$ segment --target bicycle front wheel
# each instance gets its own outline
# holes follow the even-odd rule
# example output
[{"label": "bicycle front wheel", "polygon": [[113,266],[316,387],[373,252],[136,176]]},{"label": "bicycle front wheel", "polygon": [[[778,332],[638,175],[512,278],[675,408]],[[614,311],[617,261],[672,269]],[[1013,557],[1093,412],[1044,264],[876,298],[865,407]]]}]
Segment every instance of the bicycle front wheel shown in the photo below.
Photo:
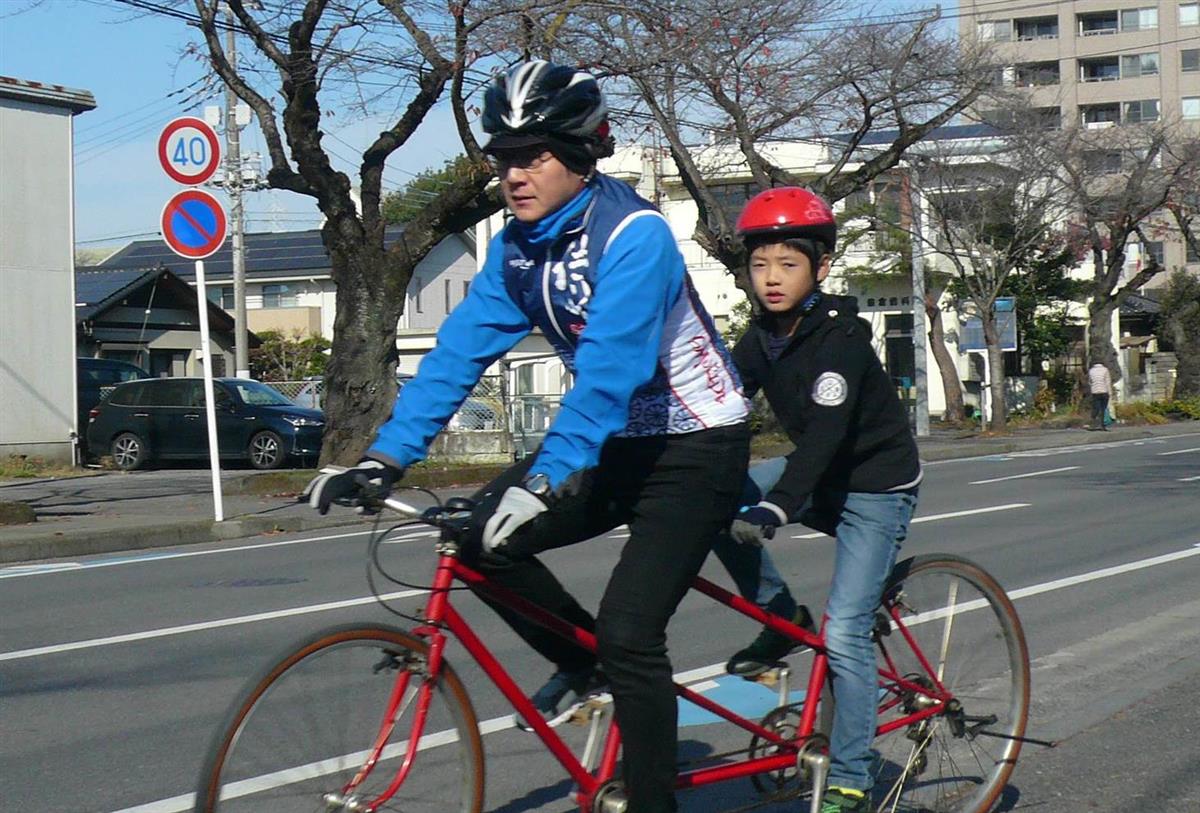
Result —
[{"label": "bicycle front wheel", "polygon": [[[895,567],[880,608],[890,619],[891,632],[882,622],[878,631],[881,671],[880,731],[896,726],[875,739],[878,756],[875,801],[878,811],[892,813],[983,813],[991,808],[1004,789],[1020,751],[1029,707],[1029,669],[1026,643],[1015,609],[999,584],[980,567],[964,559],[943,554],[909,558]],[[937,708],[936,714],[901,725],[899,721]]]},{"label": "bicycle front wheel", "polygon": [[460,680],[444,659],[436,676],[428,675],[428,644],[401,631],[382,627],[340,627],[315,635],[251,683],[215,736],[203,769],[195,809],[205,813],[333,811],[374,810],[414,813],[480,813],[483,802],[483,753],[475,713]]}]

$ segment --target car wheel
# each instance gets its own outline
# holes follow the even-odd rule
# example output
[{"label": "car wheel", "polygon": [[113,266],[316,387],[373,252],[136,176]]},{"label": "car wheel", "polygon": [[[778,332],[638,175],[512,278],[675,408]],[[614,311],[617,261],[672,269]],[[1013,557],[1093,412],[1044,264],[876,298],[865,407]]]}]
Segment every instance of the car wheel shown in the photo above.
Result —
[{"label": "car wheel", "polygon": [[124,432],[115,437],[111,444],[110,451],[115,465],[119,470],[129,471],[138,469],[146,462],[148,455],[147,448],[144,440],[136,434],[131,432]]},{"label": "car wheel", "polygon": [[251,464],[255,469],[266,470],[275,469],[281,467],[286,457],[281,436],[272,431],[263,431],[254,435],[251,439],[248,452]]}]

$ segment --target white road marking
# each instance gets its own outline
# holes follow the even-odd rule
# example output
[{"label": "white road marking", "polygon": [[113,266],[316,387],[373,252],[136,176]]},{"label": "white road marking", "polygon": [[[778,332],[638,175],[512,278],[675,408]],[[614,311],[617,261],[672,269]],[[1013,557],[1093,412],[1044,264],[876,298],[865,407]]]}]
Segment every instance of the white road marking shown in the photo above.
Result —
[{"label": "white road marking", "polygon": [[147,553],[88,562],[64,562],[39,565],[23,565],[0,568],[0,579],[63,572],[67,572],[124,565],[236,552],[347,538],[369,534],[374,531],[361,531],[347,533],[297,539],[290,539],[202,550],[180,551],[165,553]]},{"label": "white road marking", "polygon": [[[1195,543],[1191,548],[1095,571],[1014,590],[1007,594],[1014,600],[1040,594],[1200,555],[1200,543]],[[194,806],[196,795],[189,793],[137,806],[124,808],[114,813],[184,813]],[[724,665],[719,663],[675,674],[674,679],[678,684],[689,685],[695,691],[705,691],[717,684],[711,678],[724,672]],[[241,795],[286,784],[290,773],[301,769],[292,769],[246,780]],[[482,721],[479,726],[481,736],[515,727],[512,713]],[[454,742],[458,736],[452,729],[426,734],[429,745],[422,743],[421,750]],[[981,599],[957,605],[954,612],[960,613],[982,608],[986,603]],[[911,623],[927,622],[943,615],[946,610],[935,610],[916,617]],[[387,748],[403,748],[403,742]],[[312,769],[315,763],[301,768]]]},{"label": "white road marking", "polygon": [[[183,634],[327,611],[373,603],[379,600],[374,596],[357,598],[221,619],[118,635],[6,652],[0,652],[0,661],[17,660],[58,653]],[[397,600],[425,594],[429,590],[407,590],[381,595],[380,600]]]},{"label": "white road marking", "polygon": [[1005,462],[1016,459],[1054,456],[1088,451],[1105,450],[1148,445],[1161,445],[1174,439],[1200,436],[1200,432],[1191,432],[1156,437],[1119,441],[1089,443],[1005,453],[1001,452],[949,460],[924,462],[925,466],[962,462],[980,461]]},{"label": "white road marking", "polygon": [[[910,524],[937,521],[979,514],[989,513],[1027,507],[1032,505],[1028,503],[1014,503],[945,513],[925,516],[914,518]],[[810,539],[823,537],[828,535],[818,532],[791,536],[795,539]]]},{"label": "white road marking", "polygon": [[1034,477],[1079,469],[1081,466],[1068,466],[1049,470],[1045,470],[1020,474],[969,482],[970,485],[987,484],[1011,480]]},{"label": "white road marking", "polygon": [[1200,447],[1194,447],[1196,448],[1191,448],[1158,453],[1158,456],[1169,456],[1188,453],[1200,452]]},{"label": "white road marking", "polygon": [[1200,480],[1200,475],[1188,477],[1183,478],[1179,478],[1178,482],[1190,482]]}]

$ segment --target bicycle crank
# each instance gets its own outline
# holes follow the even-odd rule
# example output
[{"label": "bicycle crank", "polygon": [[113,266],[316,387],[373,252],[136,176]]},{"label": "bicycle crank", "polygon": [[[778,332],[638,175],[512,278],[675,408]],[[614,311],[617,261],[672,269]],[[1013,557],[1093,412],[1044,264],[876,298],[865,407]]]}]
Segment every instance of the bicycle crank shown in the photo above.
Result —
[{"label": "bicycle crank", "polygon": [[628,809],[628,798],[623,783],[617,780],[612,780],[601,785],[593,798],[592,807],[592,813],[625,813]]}]

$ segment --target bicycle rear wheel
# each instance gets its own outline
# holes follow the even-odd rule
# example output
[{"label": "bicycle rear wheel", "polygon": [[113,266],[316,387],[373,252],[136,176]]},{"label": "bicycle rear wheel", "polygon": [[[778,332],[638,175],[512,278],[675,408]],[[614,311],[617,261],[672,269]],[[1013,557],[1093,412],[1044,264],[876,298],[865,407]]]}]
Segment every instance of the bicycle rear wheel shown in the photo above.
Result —
[{"label": "bicycle rear wheel", "polygon": [[[251,683],[216,734],[203,769],[195,809],[206,813],[332,811],[373,809],[411,813],[480,813],[483,802],[483,755],[476,717],[464,688],[449,664],[443,661],[436,679],[428,677],[428,644],[393,628],[338,627],[313,636]],[[413,765],[394,795],[374,809],[368,806],[386,792],[408,757]],[[427,699],[427,718],[414,735],[414,718]],[[396,701],[392,724],[385,719],[391,701]],[[419,741],[415,753],[409,746],[409,738]]]},{"label": "bicycle rear wheel", "polygon": [[941,554],[915,557],[897,565],[885,590],[881,610],[892,619],[892,632],[879,635],[880,665],[904,681],[881,679],[880,726],[939,704],[933,697],[941,692],[951,697],[936,714],[880,735],[874,743],[879,756],[875,793],[876,810],[891,813],[985,813],[1002,793],[1021,749],[1029,705],[1029,672],[1027,646],[1016,612],[1000,585],[982,569],[965,559]]}]

